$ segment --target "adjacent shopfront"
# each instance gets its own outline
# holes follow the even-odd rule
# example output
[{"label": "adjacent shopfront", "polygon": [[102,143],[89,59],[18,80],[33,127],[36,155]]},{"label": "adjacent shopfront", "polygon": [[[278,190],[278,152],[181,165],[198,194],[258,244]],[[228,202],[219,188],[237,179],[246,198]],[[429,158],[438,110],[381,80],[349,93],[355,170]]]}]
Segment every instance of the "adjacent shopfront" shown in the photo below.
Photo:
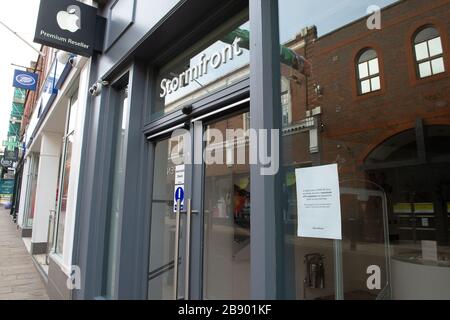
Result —
[{"label": "adjacent shopfront", "polygon": [[[103,3],[98,12],[108,19],[104,54],[93,59],[89,83],[98,83],[87,106],[76,208],[77,215],[72,263],[81,268],[81,286],[74,290],[74,299],[192,299],[197,300],[296,299],[301,300],[450,299],[449,248],[450,191],[447,150],[450,143],[449,59],[450,1],[382,0],[376,8],[371,2],[297,1],[168,1],[155,3],[121,0]],[[142,12],[157,12],[150,19]]]},{"label": "adjacent shopfront", "polygon": [[71,291],[67,284],[72,271],[72,253],[76,213],[75,208],[77,193],[79,170],[79,160],[81,156],[85,103],[88,93],[88,78],[90,67],[90,60],[45,47],[46,56],[38,61],[41,77],[36,95],[30,96],[23,129],[23,144],[26,148],[23,154],[23,173],[20,192],[20,203],[17,223],[22,239],[38,270],[46,280],[47,291],[50,299],[71,299]]}]

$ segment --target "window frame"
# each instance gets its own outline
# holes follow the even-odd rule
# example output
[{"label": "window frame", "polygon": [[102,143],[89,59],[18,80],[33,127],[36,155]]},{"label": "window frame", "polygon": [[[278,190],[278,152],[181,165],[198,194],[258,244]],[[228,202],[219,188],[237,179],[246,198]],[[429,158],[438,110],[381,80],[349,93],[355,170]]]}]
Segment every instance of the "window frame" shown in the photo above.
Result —
[{"label": "window frame", "polygon": [[[383,87],[382,82],[382,74],[381,70],[380,57],[376,49],[370,47],[366,47],[358,52],[355,61],[355,66],[357,86],[357,96],[364,96],[382,91]],[[361,61],[361,57],[367,52],[372,51],[375,53],[376,57],[368,60]],[[373,74],[370,73],[370,62],[376,60],[378,68],[378,72]],[[363,77],[360,72],[360,65],[365,64],[367,68],[368,75]],[[379,89],[373,90],[372,85],[372,80],[377,78],[379,79]],[[370,89],[368,92],[363,92],[363,88],[362,83],[368,80]]]},{"label": "window frame", "polygon": [[[130,85],[127,73],[126,78],[122,79],[120,84],[113,86],[114,104],[115,107],[112,113],[113,123],[111,126],[112,137],[111,154],[110,152],[111,160],[108,174],[109,178],[108,194],[106,208],[105,232],[102,271],[102,280],[101,295],[105,300],[118,299],[119,291],[119,270],[121,251],[121,243],[122,223],[124,214],[125,198],[125,192],[120,193],[119,214],[115,223],[116,238],[112,239],[114,231],[112,228],[113,224],[114,199],[113,196],[115,187],[121,188],[125,191],[128,154],[129,152],[128,145],[130,126],[130,114],[131,110],[130,93]],[[123,164],[118,161],[117,149],[122,143],[122,150]],[[122,131],[123,139],[121,143],[118,139],[120,129]],[[113,266],[110,270],[110,262],[112,262]],[[121,165],[121,170],[118,170],[118,165]],[[122,128],[125,123],[127,128]],[[121,177],[119,172],[121,171]]]},{"label": "window frame", "polygon": [[[64,135],[62,139],[63,146],[62,147],[62,153],[60,159],[59,179],[58,184],[58,193],[56,207],[56,213],[54,225],[54,232],[51,253],[61,257],[64,255],[64,237],[62,240],[62,247],[60,253],[58,250],[58,241],[60,234],[60,222],[61,210],[63,198],[63,188],[67,178],[68,178],[70,182],[70,170],[67,176],[67,174],[65,165],[67,160],[69,140],[75,135],[76,129],[71,130],[70,124],[72,113],[74,107],[78,110],[79,102],[79,96],[78,87],[72,91],[72,93],[68,99],[68,107],[65,124]],[[73,162],[73,149],[70,161]]]},{"label": "window frame", "polygon": [[[415,71],[417,79],[421,80],[436,76],[442,74],[446,72],[445,59],[445,51],[442,34],[438,28],[432,24],[428,24],[418,28],[414,33],[412,39],[412,45],[413,55],[415,67]],[[435,30],[438,36],[416,43],[417,38],[421,32],[430,28]],[[432,56],[430,54],[430,47],[429,42],[436,39],[439,39],[441,44],[442,50],[440,54]],[[428,57],[423,59],[419,59],[417,55],[416,46],[426,43],[426,46]],[[444,69],[442,72],[434,73],[433,66],[432,62],[437,60],[442,58]],[[431,71],[431,74],[426,76],[422,76],[420,70],[420,65],[425,63],[429,63]]]}]

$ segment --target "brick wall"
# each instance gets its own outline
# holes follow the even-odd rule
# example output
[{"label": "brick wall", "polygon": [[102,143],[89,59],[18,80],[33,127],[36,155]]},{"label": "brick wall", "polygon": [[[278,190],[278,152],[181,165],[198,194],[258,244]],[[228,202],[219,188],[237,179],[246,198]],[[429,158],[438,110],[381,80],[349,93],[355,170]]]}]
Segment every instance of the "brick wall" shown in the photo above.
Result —
[{"label": "brick wall", "polygon": [[[291,88],[293,99],[293,117],[295,122],[305,117],[305,111],[321,105],[323,111],[322,120],[325,128],[321,135],[322,145],[322,163],[330,163],[345,159],[340,165],[342,173],[356,173],[370,152],[385,140],[403,131],[415,128],[417,118],[423,119],[424,125],[442,124],[450,125],[450,49],[449,45],[450,25],[450,0],[425,1],[421,0],[406,0],[382,10],[382,30],[369,30],[366,25],[366,19],[362,19],[317,39],[315,27],[310,29],[304,34],[286,45],[294,49],[312,64],[312,73],[310,77],[299,75],[300,85],[291,81]],[[421,80],[417,80],[413,50],[412,38],[417,29],[430,23],[439,30],[444,48],[445,73]],[[358,54],[364,48],[376,49],[380,63],[382,91],[361,96],[357,94],[356,61]],[[298,161],[307,160],[302,150],[290,150],[291,156]],[[283,76],[290,77],[293,71],[283,65],[282,70]],[[320,97],[313,89],[317,83],[323,88],[323,93]]]},{"label": "brick wall", "polygon": [[29,91],[27,95],[26,103],[25,104],[24,115],[21,128],[21,136],[23,136],[29,123],[31,117],[38,101],[40,93],[44,84],[45,78],[48,72],[48,61],[53,58],[50,47],[42,46],[41,50],[45,55],[45,57],[39,56],[36,66],[36,73],[39,75],[37,89],[36,91]]}]

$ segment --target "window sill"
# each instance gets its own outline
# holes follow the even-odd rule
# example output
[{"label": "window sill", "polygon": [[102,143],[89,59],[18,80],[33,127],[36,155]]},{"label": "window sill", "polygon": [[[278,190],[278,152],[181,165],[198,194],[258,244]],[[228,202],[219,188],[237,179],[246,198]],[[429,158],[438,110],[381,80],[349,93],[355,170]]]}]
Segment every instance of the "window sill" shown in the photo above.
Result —
[{"label": "window sill", "polygon": [[416,86],[418,85],[425,84],[437,81],[442,80],[448,77],[448,72],[446,71],[442,73],[441,73],[431,76],[423,78],[417,78],[413,79],[412,86]]},{"label": "window sill", "polygon": [[381,89],[379,90],[368,93],[359,95],[357,95],[354,97],[354,101],[360,101],[365,100],[370,98],[379,96],[384,94],[385,92],[385,90]]}]

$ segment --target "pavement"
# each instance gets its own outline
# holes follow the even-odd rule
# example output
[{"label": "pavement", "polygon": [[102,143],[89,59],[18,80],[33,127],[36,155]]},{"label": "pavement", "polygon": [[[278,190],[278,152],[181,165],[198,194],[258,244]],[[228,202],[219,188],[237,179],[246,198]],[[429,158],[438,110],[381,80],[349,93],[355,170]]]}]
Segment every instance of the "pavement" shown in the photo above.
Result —
[{"label": "pavement", "polygon": [[1,206],[0,211],[0,300],[48,300],[45,284],[39,274],[33,263],[31,256],[28,252],[17,230],[17,226],[13,223],[9,211],[2,208]]}]

